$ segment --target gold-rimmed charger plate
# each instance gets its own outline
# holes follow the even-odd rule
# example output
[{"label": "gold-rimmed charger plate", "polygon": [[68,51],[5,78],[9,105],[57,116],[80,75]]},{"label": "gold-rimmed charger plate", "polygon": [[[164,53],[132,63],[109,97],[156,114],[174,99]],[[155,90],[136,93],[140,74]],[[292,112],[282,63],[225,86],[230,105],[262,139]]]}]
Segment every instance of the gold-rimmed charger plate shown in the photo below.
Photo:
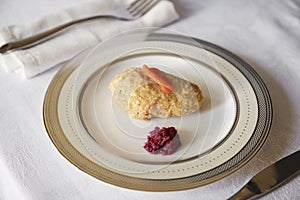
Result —
[{"label": "gold-rimmed charger plate", "polygon": [[[107,53],[109,64],[94,66],[93,62],[98,62],[97,58],[93,57],[93,52],[106,54],[101,48],[81,53],[73,59],[63,68],[56,75],[51,83],[45,96],[43,113],[45,126],[52,141],[61,154],[81,170],[105,182],[131,189],[153,191],[170,191],[194,188],[220,179],[235,171],[253,157],[263,144],[268,134],[271,125],[272,115],[271,101],[267,90],[262,80],[250,66],[238,57],[224,49],[212,44],[198,39],[186,40],[183,36],[164,34],[153,34],[143,39],[124,45],[118,45],[114,51],[116,55],[123,55],[121,64],[114,62],[116,57],[111,52]],[[219,104],[214,107],[213,100],[214,93],[210,81],[215,80],[217,76],[227,92],[225,97],[230,99],[229,103],[224,103],[226,114],[231,108],[235,111],[229,115],[232,120],[226,121],[227,127],[221,137],[216,138],[209,136],[215,141],[197,153],[195,151],[199,141],[203,141],[203,138],[187,140],[188,145],[175,157],[166,157],[167,163],[161,164],[165,157],[154,158],[140,152],[137,156],[124,154],[111,148],[104,140],[97,140],[97,131],[93,132],[93,123],[89,120],[90,114],[89,110],[95,108],[103,111],[104,107],[97,105],[97,99],[106,95],[104,86],[107,82],[104,76],[97,76],[97,74],[107,74],[107,78],[123,68],[125,59],[131,65],[149,61],[148,55],[156,53],[163,67],[169,62],[177,63],[177,59],[182,59],[196,70],[201,74],[209,73],[198,83],[207,88],[206,97],[210,103],[206,112],[220,108],[223,104]],[[205,109],[198,113],[199,125],[205,118]],[[99,125],[103,127],[101,114],[109,111],[95,113]],[[130,145],[121,146],[127,141],[125,136],[118,145],[123,149]],[[190,69],[181,71],[186,76],[191,78]],[[93,98],[89,98],[89,87],[98,92],[92,94]],[[168,70],[176,72],[180,71],[182,65]],[[178,55],[174,61],[166,52]],[[110,136],[109,141],[117,142],[116,137]],[[85,74],[85,78],[78,78],[78,74]],[[190,120],[185,118],[180,120],[181,123]],[[206,133],[212,133],[216,131],[207,129]],[[138,41],[142,48],[135,48]],[[103,128],[101,134],[106,134],[107,130]],[[133,49],[128,55],[121,54]],[[199,135],[199,129],[192,134]],[[204,68],[212,69],[205,73]],[[126,120],[122,118],[111,122]],[[136,130],[128,129],[128,133]],[[211,78],[205,78],[211,73]],[[111,111],[112,116],[117,111]],[[132,149],[138,148],[142,149],[141,145]]]}]

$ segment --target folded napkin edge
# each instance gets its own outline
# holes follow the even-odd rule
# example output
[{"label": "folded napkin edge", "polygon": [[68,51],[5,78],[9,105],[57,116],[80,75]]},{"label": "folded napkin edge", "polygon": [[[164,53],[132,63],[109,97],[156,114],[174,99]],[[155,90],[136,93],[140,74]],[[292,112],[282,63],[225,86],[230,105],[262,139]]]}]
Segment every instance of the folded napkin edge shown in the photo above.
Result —
[{"label": "folded napkin edge", "polygon": [[[143,22],[144,26],[151,27],[161,27],[171,23],[179,19],[180,17],[177,11],[176,11],[174,3],[170,1],[164,0],[163,0],[159,2],[154,7],[143,16],[139,19]],[[159,15],[156,13],[160,13]]]},{"label": "folded napkin edge", "polygon": [[10,26],[5,26],[0,28],[0,46],[4,45],[5,44],[10,41],[14,41],[18,39],[15,36],[15,35],[11,29],[11,28],[15,26],[13,25],[8,25]]},{"label": "folded napkin edge", "polygon": [[19,71],[24,66],[21,60],[17,54],[19,53],[17,52],[12,52],[12,53],[1,55],[0,56],[0,65],[4,66],[5,70],[10,73],[13,73]]},{"label": "folded napkin edge", "polygon": [[[63,45],[64,40],[59,36],[60,40],[55,40],[55,44],[56,44],[67,50],[70,49],[73,56],[70,56],[70,53],[67,53],[68,57],[64,56],[65,57],[58,56],[59,58],[57,61],[52,59],[56,56],[54,55],[49,56],[44,53],[49,52],[54,45],[47,46],[47,47],[43,45],[44,50],[40,51],[36,48],[39,48],[39,45],[29,49],[14,51],[7,54],[0,55],[0,64],[6,68],[6,71],[11,73],[20,72],[22,73],[24,78],[31,78],[67,60],[60,60],[63,59],[69,59],[77,54],[74,49],[79,49],[83,44],[76,42],[67,48],[66,45]],[[120,29],[124,28],[126,29],[139,28],[160,28],[180,18],[177,12],[173,3],[169,1],[162,0],[149,11],[145,15],[138,19],[130,22],[126,25],[121,25]],[[16,36],[13,34],[13,30],[14,25],[10,26],[7,26],[0,29],[4,34],[0,34],[0,44],[4,41],[6,42],[11,38]],[[84,38],[81,34],[80,37],[77,32],[74,37],[75,39]],[[14,27],[18,28],[18,36],[20,33],[21,29],[19,30],[20,27]],[[87,41],[92,40],[88,36]],[[92,29],[88,28],[87,31],[92,31]],[[71,44],[69,40],[67,44]]]}]

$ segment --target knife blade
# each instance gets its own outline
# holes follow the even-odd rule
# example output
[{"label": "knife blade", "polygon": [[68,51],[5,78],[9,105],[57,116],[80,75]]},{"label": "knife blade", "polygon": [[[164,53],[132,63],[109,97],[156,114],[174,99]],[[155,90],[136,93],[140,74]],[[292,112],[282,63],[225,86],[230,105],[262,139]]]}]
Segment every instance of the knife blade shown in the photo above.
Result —
[{"label": "knife blade", "polygon": [[277,188],[285,183],[297,175],[300,171],[300,149],[294,153],[286,157],[285,157],[266,168],[261,171],[257,174],[242,188],[236,193],[227,200],[242,200],[256,198],[261,196]]}]

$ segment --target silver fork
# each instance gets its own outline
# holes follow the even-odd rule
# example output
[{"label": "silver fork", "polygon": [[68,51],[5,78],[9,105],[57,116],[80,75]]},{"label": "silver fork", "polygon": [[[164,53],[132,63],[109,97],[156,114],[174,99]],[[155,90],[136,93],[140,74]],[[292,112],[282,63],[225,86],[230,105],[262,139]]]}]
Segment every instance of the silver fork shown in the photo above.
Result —
[{"label": "silver fork", "polygon": [[7,43],[0,47],[0,53],[5,53],[12,50],[16,49],[20,49],[29,47],[38,43],[40,43],[55,36],[58,32],[72,25],[86,21],[102,17],[109,17],[118,19],[123,20],[134,20],[142,16],[150,10],[159,0],[135,0],[134,2],[130,4],[127,8],[120,8],[112,11],[103,15],[95,16],[90,17],[76,20],[69,22],[53,28],[46,31],[33,36],[16,41]]}]

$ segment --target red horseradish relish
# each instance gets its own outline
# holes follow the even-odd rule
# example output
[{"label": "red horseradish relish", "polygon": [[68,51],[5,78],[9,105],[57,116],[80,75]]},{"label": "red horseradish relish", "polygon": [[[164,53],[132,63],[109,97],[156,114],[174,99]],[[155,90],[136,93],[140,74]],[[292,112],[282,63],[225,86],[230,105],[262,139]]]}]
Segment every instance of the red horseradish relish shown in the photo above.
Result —
[{"label": "red horseradish relish", "polygon": [[175,152],[177,149],[181,144],[177,131],[174,127],[170,127],[166,128],[167,127],[158,128],[160,127],[155,127],[154,131],[150,131],[147,137],[147,140],[144,145],[144,149],[150,153],[152,154],[156,154],[169,155]]}]

